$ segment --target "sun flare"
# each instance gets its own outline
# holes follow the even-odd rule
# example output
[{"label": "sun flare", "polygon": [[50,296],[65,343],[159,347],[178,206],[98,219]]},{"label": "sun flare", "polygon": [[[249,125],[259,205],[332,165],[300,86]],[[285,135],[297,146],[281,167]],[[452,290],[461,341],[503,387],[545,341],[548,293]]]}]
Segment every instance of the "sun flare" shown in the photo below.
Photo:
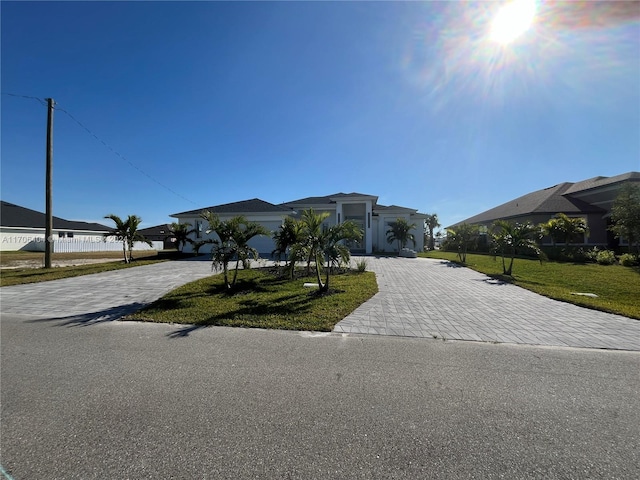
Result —
[{"label": "sun flare", "polygon": [[536,0],[515,0],[501,7],[491,25],[490,37],[492,41],[505,45],[510,43],[527,31],[532,24],[536,13]]}]

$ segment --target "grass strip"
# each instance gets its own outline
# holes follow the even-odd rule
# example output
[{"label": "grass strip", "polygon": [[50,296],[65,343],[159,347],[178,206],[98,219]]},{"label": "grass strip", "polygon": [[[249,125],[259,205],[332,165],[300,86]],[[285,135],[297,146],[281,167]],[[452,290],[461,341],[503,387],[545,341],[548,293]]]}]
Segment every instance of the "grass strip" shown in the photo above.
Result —
[{"label": "grass strip", "polygon": [[[631,318],[640,319],[640,267],[625,267],[618,265],[579,264],[560,262],[540,262],[536,260],[515,258],[512,277],[503,276],[500,256],[495,259],[490,255],[468,254],[466,266],[487,275],[519,286],[548,297],[585,307],[626,316]],[[453,252],[432,251],[418,254],[422,257],[444,259],[458,263],[457,254]],[[573,293],[596,293],[597,298],[574,295]]]},{"label": "grass strip", "polygon": [[334,325],[379,291],[374,272],[350,272],[332,275],[330,285],[330,294],[318,295],[317,288],[304,288],[304,282],[316,282],[315,277],[299,278],[292,280],[279,277],[266,269],[239,270],[237,283],[232,292],[227,292],[221,275],[214,275],[182,286],[140,311],[126,318],[130,320],[201,325],[208,325],[277,329],[321,331],[331,331]]},{"label": "grass strip", "polygon": [[160,262],[165,260],[134,260],[131,264],[126,264],[122,261],[117,261],[65,267],[55,267],[50,269],[38,268],[8,269],[0,271],[0,287],[15,285],[41,282],[73,277],[103,272],[152,264]]}]

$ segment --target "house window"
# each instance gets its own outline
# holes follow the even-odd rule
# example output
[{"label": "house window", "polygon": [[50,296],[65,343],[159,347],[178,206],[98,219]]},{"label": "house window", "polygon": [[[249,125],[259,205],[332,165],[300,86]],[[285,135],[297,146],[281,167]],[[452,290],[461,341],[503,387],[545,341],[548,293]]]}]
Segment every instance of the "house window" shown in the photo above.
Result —
[{"label": "house window", "polygon": [[74,233],[72,232],[67,232],[67,236],[68,238],[72,238],[74,237]]},{"label": "house window", "polygon": [[64,238],[66,237],[66,233],[64,232],[59,232],[58,235],[59,238]]},{"label": "house window", "polygon": [[201,238],[202,234],[201,235],[202,229],[202,221],[198,220],[195,221],[196,238]]},{"label": "house window", "polygon": [[367,220],[368,220],[367,224],[367,228],[371,228],[371,214],[369,211],[367,214]]}]

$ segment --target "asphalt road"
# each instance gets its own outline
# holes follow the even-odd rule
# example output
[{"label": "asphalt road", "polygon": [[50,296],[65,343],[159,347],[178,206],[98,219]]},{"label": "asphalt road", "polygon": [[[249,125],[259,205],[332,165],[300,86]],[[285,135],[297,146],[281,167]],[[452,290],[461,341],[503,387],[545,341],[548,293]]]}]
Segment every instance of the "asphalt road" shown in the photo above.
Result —
[{"label": "asphalt road", "polygon": [[15,479],[227,479],[488,478],[640,478],[640,353],[445,341],[430,339],[209,328],[189,332],[184,326],[143,324],[115,321],[82,324],[3,313],[1,321],[1,465]]}]

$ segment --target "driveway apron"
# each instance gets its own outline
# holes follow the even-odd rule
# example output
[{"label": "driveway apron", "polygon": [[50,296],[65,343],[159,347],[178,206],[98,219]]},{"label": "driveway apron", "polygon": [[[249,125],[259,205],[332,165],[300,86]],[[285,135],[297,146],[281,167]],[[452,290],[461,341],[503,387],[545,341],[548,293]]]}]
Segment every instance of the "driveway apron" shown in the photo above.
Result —
[{"label": "driveway apron", "polygon": [[443,260],[375,257],[367,257],[368,269],[376,273],[380,292],[336,325],[334,332],[435,338],[540,345],[633,350],[640,351],[640,321],[617,315],[597,311],[550,299],[516,286],[498,281],[474,271]]},{"label": "driveway apron", "polygon": [[206,277],[212,274],[210,261],[198,259],[163,262],[149,265],[39,283],[10,286],[0,288],[0,312],[5,313],[64,318],[88,321],[102,321],[115,319],[132,312],[154,301],[173,289],[191,281]]}]

